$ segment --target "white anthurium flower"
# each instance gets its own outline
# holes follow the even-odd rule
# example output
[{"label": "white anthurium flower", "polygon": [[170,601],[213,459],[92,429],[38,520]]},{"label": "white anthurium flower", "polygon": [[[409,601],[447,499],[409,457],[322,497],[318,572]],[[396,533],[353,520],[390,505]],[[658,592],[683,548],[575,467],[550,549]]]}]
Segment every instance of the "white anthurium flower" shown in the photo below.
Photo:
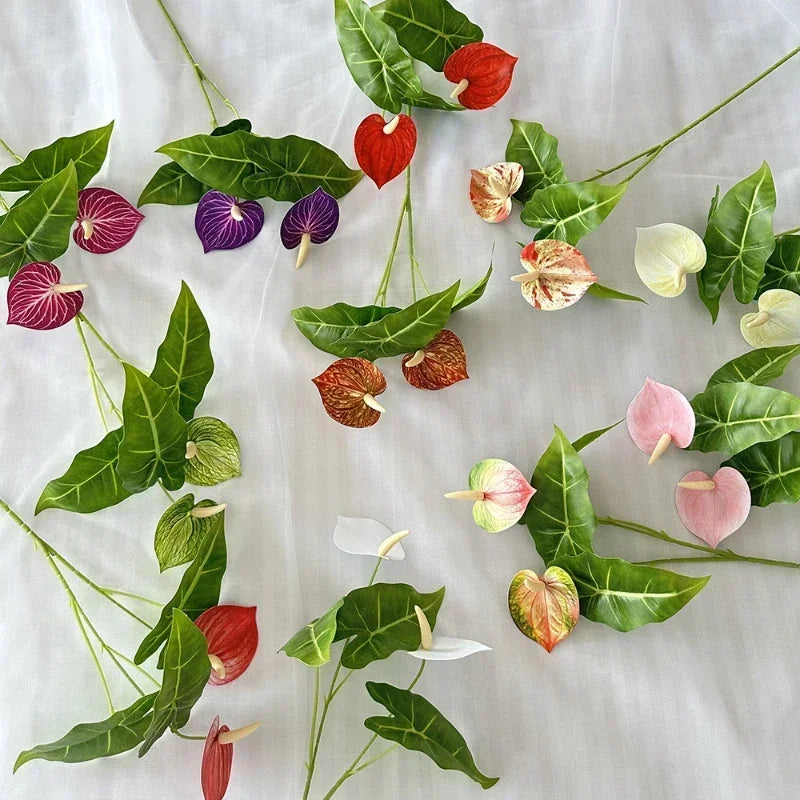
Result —
[{"label": "white anthurium flower", "polygon": [[413,657],[423,660],[432,660],[445,661],[461,659],[478,652],[491,650],[492,648],[484,644],[475,641],[451,637],[441,637],[433,634],[424,612],[419,606],[415,606],[415,611],[419,622],[421,634],[421,641],[419,649],[407,653]]},{"label": "white anthurium flower", "polygon": [[675,297],[683,293],[686,287],[686,274],[699,272],[705,265],[707,256],[705,246],[701,237],[691,229],[674,223],[664,223],[644,228],[637,228],[637,238],[634,257],[636,270],[640,278],[647,288],[661,297]]},{"label": "white anthurium flower", "polygon": [[762,293],[758,299],[758,312],[747,313],[741,319],[740,327],[742,335],[750,346],[756,348],[791,345],[800,343],[800,295],[785,289],[772,289]]},{"label": "white anthurium flower", "polygon": [[375,520],[367,518],[354,518],[338,516],[333,538],[335,546],[342,551],[350,554],[365,555],[392,560],[401,560],[406,557],[400,540],[410,533],[409,529],[395,533],[390,528]]}]

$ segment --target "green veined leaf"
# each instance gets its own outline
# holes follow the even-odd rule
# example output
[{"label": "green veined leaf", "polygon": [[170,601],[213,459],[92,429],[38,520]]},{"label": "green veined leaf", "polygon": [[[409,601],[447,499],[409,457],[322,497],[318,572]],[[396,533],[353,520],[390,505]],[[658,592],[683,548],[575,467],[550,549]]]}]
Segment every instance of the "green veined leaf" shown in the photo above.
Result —
[{"label": "green veined leaf", "polygon": [[364,723],[367,728],[387,740],[397,742],[407,749],[422,752],[434,761],[441,769],[460,771],[487,790],[495,785],[499,779],[486,776],[478,768],[464,738],[436,707],[420,695],[383,683],[368,681],[366,687],[372,699],[384,706],[391,716],[387,717],[369,717]]},{"label": "green veined leaf", "polygon": [[766,263],[764,275],[758,287],[758,295],[765,291],[776,288],[785,289],[800,294],[800,235],[779,236],[775,241],[775,248]]},{"label": "green veined leaf", "polygon": [[409,98],[403,98],[403,102],[413,107],[452,112],[465,110],[465,108],[459,104],[455,104],[439,96],[423,90],[421,94],[417,96]]},{"label": "green veined leaf", "polygon": [[298,659],[309,666],[314,667],[319,667],[331,660],[331,647],[334,641],[337,629],[337,615],[345,600],[340,598],[325,614],[309,623],[297,632],[281,649],[289,657]]},{"label": "green veined leaf", "polygon": [[168,162],[159,168],[143,190],[136,205],[141,206],[146,204],[187,205],[197,203],[206,191],[206,187],[188,173],[185,169],[175,162]]},{"label": "green veined leaf", "polygon": [[[698,294],[702,302],[710,313],[712,321],[714,325],[718,317],[720,305],[720,295],[715,296],[711,296],[705,286],[703,279],[703,269],[695,274],[698,290]],[[711,219],[719,203],[720,186],[716,185],[715,193],[712,198],[707,216],[707,223]]]},{"label": "green veined leaf", "polygon": [[729,361],[713,373],[705,388],[709,389],[716,384],[725,383],[747,382],[759,385],[765,385],[782,376],[787,366],[796,356],[800,355],[800,344],[775,347],[761,348],[751,351]]},{"label": "green veined leaf", "polygon": [[563,164],[557,153],[558,139],[546,132],[540,123],[528,122],[512,119],[512,133],[507,145],[505,155],[506,160],[519,163],[524,167],[524,176],[522,185],[513,198],[525,204],[532,198],[536,190],[555,184],[560,184],[566,181]]},{"label": "green veined leaf", "polygon": [[587,293],[592,295],[600,299],[606,299],[628,301],[633,301],[648,304],[647,301],[640,297],[631,294],[627,294],[609,287],[596,283],[589,286]]},{"label": "green veined leaf", "polygon": [[800,433],[791,432],[774,441],[758,443],[738,453],[721,465],[733,467],[743,474],[750,488],[753,505],[764,507],[774,503],[795,503],[800,501]]},{"label": "green veined leaf", "polygon": [[233,430],[221,420],[211,417],[199,417],[188,422],[187,439],[195,444],[196,454],[187,460],[185,475],[188,483],[203,486],[211,486],[241,475],[239,442]]},{"label": "green veined leaf", "polygon": [[606,427],[589,432],[580,437],[572,443],[572,447],[577,453],[606,433],[626,420],[622,419]]},{"label": "green veined leaf", "polygon": [[476,302],[482,297],[487,286],[493,270],[491,264],[485,275],[476,283],[457,297],[452,307],[451,314],[463,309]]},{"label": "green veined leaf", "polygon": [[336,355],[340,354],[337,343],[358,328],[372,323],[390,314],[394,314],[402,310],[395,307],[370,306],[356,307],[343,303],[338,303],[324,308],[300,307],[293,310],[291,314],[298,329],[318,349]]},{"label": "green veined leaf", "polygon": [[221,126],[216,127],[211,134],[213,136],[221,136],[241,130],[252,132],[252,125],[251,121],[245,118],[237,118]]},{"label": "green veined leaf", "polygon": [[154,700],[152,717],[139,752],[140,757],[144,756],[169,727],[180,729],[188,722],[193,707],[201,696],[210,676],[211,666],[208,656],[208,646],[205,636],[182,611],[176,608],[172,616],[170,632],[165,651],[162,685]]},{"label": "green veined leaf", "polygon": [[401,583],[391,584],[379,583],[353,590],[345,597],[337,617],[337,628],[334,641],[349,639],[343,650],[341,661],[346,669],[360,669],[377,660],[385,659],[398,650],[412,651],[418,649],[420,642],[420,629],[414,606],[418,605],[422,608],[433,629],[444,595],[444,587],[433,593],[421,594],[409,585]]},{"label": "green veined leaf", "polygon": [[196,504],[194,494],[187,494],[171,505],[162,515],[157,524],[154,541],[154,547],[161,572],[173,567],[192,561],[195,557],[212,523],[213,517],[196,517],[191,514],[192,508],[216,506],[213,500],[203,500]]},{"label": "green veined leaf", "polygon": [[710,577],[688,577],[670,571],[630,563],[620,559],[602,558],[589,551],[573,556],[561,556],[555,563],[570,574],[579,592],[581,614],[596,622],[600,622],[622,632],[630,631],[645,624],[665,621],[676,613],[701,591]]}]

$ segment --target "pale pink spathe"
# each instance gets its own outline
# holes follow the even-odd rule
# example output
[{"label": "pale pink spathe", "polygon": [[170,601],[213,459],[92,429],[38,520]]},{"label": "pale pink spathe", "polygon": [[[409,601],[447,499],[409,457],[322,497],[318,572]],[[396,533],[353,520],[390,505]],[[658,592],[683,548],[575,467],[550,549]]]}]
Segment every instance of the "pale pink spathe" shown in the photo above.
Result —
[{"label": "pale pink spathe", "polygon": [[676,389],[657,382],[648,377],[644,385],[629,405],[627,413],[627,425],[631,438],[639,449],[648,454],[652,453],[662,435],[666,433],[671,436],[673,444],[680,448],[686,448],[690,443],[694,435],[695,425],[695,415],[689,401]]}]

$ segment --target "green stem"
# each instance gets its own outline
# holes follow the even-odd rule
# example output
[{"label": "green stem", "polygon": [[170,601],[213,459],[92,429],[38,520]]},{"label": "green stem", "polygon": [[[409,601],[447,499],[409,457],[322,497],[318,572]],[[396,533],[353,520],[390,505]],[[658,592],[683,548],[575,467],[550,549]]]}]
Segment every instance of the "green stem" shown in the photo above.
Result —
[{"label": "green stem", "polygon": [[98,390],[97,379],[97,373],[91,353],[89,349],[88,345],[81,321],[77,315],[74,319],[84,353],[86,358],[93,396],[100,416],[104,431],[108,434],[109,428]]},{"label": "green stem", "polygon": [[659,564],[670,563],[712,562],[725,561],[746,562],[785,568],[800,569],[800,563],[747,556],[741,555],[730,550],[719,551],[716,556],[681,557],[679,558],[663,558],[640,562],[634,562],[637,564],[650,566]]},{"label": "green stem", "polygon": [[379,285],[373,304],[385,305],[387,293],[391,277],[392,270],[401,232],[402,226],[406,211],[409,196],[407,188],[400,210],[390,251]]},{"label": "green stem", "polygon": [[173,727],[171,727],[171,732],[180,738],[192,741],[203,740],[203,741],[207,739],[207,736],[199,735],[191,735],[185,734]]},{"label": "green stem", "polygon": [[168,491],[164,484],[162,480],[159,480],[159,485],[171,504],[173,504],[177,502],[176,498]]},{"label": "green stem", "polygon": [[126,597],[135,600],[151,605],[160,609],[163,605],[163,603],[141,595],[120,590],[105,588],[105,591],[109,594],[122,597]]},{"label": "green stem", "polygon": [[782,233],[776,233],[774,237],[778,238],[800,232],[800,226],[781,232]]},{"label": "green stem", "polygon": [[24,159],[19,155],[0,137],[0,147],[6,151],[17,163],[21,163]]},{"label": "green stem", "polygon": [[159,681],[140,665],[135,663],[135,661],[109,645],[106,645],[106,648],[110,654],[112,653],[130,666],[137,670],[157,687],[161,685]]},{"label": "green stem", "polygon": [[417,302],[416,279],[416,272],[414,250],[413,217],[413,211],[411,197],[411,166],[410,162],[406,169],[406,204],[405,202],[407,221],[408,245],[409,264],[411,275],[412,293],[413,301]]},{"label": "green stem", "polygon": [[100,343],[112,356],[120,365],[124,362],[116,351],[99,332],[95,326],[91,322],[81,311],[77,316],[81,322],[85,324]]}]

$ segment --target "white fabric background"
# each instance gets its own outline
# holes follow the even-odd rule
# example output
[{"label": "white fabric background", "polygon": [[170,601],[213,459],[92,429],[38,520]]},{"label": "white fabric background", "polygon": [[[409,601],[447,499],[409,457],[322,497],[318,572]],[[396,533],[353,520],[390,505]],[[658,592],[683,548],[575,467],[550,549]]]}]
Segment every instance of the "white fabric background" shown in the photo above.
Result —
[{"label": "white fabric background", "polygon": [[[518,219],[491,228],[472,214],[467,197],[468,169],[503,158],[510,117],[540,121],[557,136],[569,176],[578,179],[656,142],[729,94],[797,44],[800,14],[793,0],[496,1],[458,0],[491,41],[520,56],[513,85],[498,107],[481,113],[418,113],[419,144],[414,162],[417,252],[432,287],[482,276],[495,247],[495,273],[484,300],[451,322],[467,347],[471,380],[434,394],[405,385],[397,361],[380,362],[389,382],[386,417],[368,431],[349,431],[326,418],[310,380],[332,361],[296,332],[288,313],[296,305],[372,301],[404,189],[399,179],[378,193],[366,179],[343,201],[340,231],[297,272],[277,236],[285,206],[266,201],[267,222],[258,240],[241,250],[203,255],[193,231],[193,209],[152,206],[131,245],[100,258],[73,248],[59,261],[69,281],[89,281],[85,311],[128,360],[149,368],[182,279],[188,280],[209,320],[217,369],[200,411],[229,420],[242,441],[244,476],[208,493],[228,502],[229,565],[222,600],[258,605],[262,647],[250,671],[232,686],[205,692],[188,728],[203,733],[216,712],[232,726],[263,718],[261,731],[237,746],[229,798],[299,798],[312,685],[310,671],[275,652],[298,627],[369,576],[371,562],[336,552],[330,540],[337,513],[377,517],[395,529],[411,527],[407,561],[385,567],[385,579],[409,581],[424,591],[447,585],[439,630],[488,642],[495,650],[458,663],[430,665],[419,687],[463,732],[481,769],[502,779],[489,796],[500,798],[671,800],[793,797],[800,782],[797,665],[800,641],[794,613],[800,578],[795,571],[717,564],[707,589],[671,621],[624,635],[585,620],[552,655],[520,636],[506,612],[506,586],[517,569],[542,566],[523,527],[490,538],[472,525],[468,504],[443,502],[442,492],[463,487],[471,464],[486,456],[506,457],[529,474],[557,422],[572,437],[620,418],[647,374],[693,395],[717,366],[747,349],[737,330],[741,308],[729,297],[713,329],[691,286],[682,298],[641,305],[585,299],[569,312],[535,313],[507,278],[520,270],[514,240],[530,236]],[[6,0],[0,7],[0,134],[21,152],[116,118],[109,162],[97,180],[134,199],[161,160],[152,150],[166,141],[207,129],[207,114],[194,79],[151,0],[108,0]],[[32,762],[11,778],[11,766],[19,749],[58,737],[75,723],[104,717],[105,702],[63,595],[42,557],[10,522],[3,522],[0,794],[22,800],[198,798],[201,746],[166,735],[142,762],[131,754],[82,766]],[[329,0],[171,0],[173,12],[202,64],[263,135],[295,133],[322,140],[352,162],[352,131],[373,107],[351,81],[338,50]],[[800,223],[797,59],[674,146],[638,177],[608,222],[581,245],[603,283],[642,294],[632,263],[635,227],[671,220],[702,230],[715,184],[727,187],[768,159],[778,188],[777,230]],[[0,492],[29,520],[42,485],[101,434],[76,333],[70,325],[48,334],[2,328],[0,443],[4,464]],[[100,582],[168,598],[181,571],[158,576],[151,538],[165,498],[156,488],[117,507],[86,517],[48,510],[35,527]],[[690,468],[716,468],[717,457],[674,451],[650,470],[621,427],[585,451],[596,509],[683,533],[672,503],[674,482]],[[460,774],[441,772],[423,756],[399,751],[344,785],[341,798],[479,798],[483,791]],[[345,690],[323,742],[316,797],[333,782],[365,741],[362,718],[377,712],[356,676]],[[800,560],[795,507],[758,509],[729,545],[746,552]],[[634,560],[668,553],[640,536],[599,529],[598,550]],[[81,592],[110,641],[131,652],[142,631]],[[417,664],[400,654],[365,671],[365,677],[405,684]],[[408,264],[401,249],[389,300],[409,301]],[[97,350],[103,370],[119,395],[120,371]],[[782,384],[800,390],[796,365]]]}]

